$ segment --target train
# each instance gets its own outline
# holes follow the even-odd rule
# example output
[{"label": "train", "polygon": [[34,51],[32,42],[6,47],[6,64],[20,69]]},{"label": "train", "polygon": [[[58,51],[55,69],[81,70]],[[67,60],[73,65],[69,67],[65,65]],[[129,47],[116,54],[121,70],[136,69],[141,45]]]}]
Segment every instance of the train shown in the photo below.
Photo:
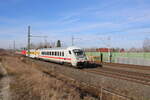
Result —
[{"label": "train", "polygon": [[85,66],[87,63],[88,65],[88,61],[84,51],[82,48],[74,46],[70,46],[72,47],[62,48],[63,47],[54,48],[50,48],[34,49],[30,49],[30,52],[26,51],[28,50],[23,50],[22,53],[23,55],[28,56],[31,58],[36,59],[41,59],[49,61],[58,63],[63,64],[65,63],[72,64],[70,65],[77,68]]}]

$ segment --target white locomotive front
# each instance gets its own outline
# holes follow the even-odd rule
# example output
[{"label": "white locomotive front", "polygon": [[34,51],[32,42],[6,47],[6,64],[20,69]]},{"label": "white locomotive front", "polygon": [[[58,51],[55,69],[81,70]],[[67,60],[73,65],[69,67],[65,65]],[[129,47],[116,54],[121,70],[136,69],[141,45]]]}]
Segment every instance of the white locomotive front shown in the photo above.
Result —
[{"label": "white locomotive front", "polygon": [[67,48],[68,54],[69,57],[70,55],[71,61],[72,66],[82,66],[87,63],[87,58],[84,52],[81,48],[77,47],[69,47]]},{"label": "white locomotive front", "polygon": [[[78,47],[72,46],[73,47],[63,48],[45,48],[41,49],[33,50],[30,51],[30,57],[33,58],[38,58],[50,61],[61,63],[69,63],[73,66],[76,67],[83,66],[88,62],[87,59],[87,58],[83,50],[84,49],[82,49]],[[26,57],[28,54],[28,52],[26,52]]]}]

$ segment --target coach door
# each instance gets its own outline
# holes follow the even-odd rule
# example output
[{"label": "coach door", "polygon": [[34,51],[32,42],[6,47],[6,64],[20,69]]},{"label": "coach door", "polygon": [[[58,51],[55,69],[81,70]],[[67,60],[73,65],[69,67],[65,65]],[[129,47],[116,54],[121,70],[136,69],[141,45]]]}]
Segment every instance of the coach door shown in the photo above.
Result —
[{"label": "coach door", "polygon": [[70,50],[69,52],[68,50],[66,51],[65,60],[66,62],[70,62],[71,56]]},{"label": "coach door", "polygon": [[69,59],[72,65],[74,66],[76,64],[76,60],[74,55],[72,51],[70,50],[68,51],[69,57],[71,59]]}]

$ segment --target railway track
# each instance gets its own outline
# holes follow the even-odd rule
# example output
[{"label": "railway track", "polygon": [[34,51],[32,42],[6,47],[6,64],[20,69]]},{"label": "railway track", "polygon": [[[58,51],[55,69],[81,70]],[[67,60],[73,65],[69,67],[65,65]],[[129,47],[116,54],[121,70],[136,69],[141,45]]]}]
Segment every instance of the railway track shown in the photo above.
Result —
[{"label": "railway track", "polygon": [[137,69],[145,71],[143,70],[147,71],[150,71],[150,66],[134,65],[130,64],[128,64],[114,63],[102,62],[104,63],[102,63],[98,61],[95,61],[90,63],[94,63],[99,64],[110,66],[116,68],[124,68]]},{"label": "railway track", "polygon": [[[137,83],[140,83],[141,84],[150,86],[150,74],[145,74],[137,72],[126,71],[124,70],[118,69],[108,68],[100,67],[102,68],[98,67],[96,68],[87,68],[81,69],[81,71],[85,71],[89,73],[93,73],[99,75],[101,75],[114,78],[125,80],[130,81]],[[60,65],[64,67],[70,67],[67,65]],[[71,66],[70,68],[72,68]]]},{"label": "railway track", "polygon": [[[133,69],[146,70],[146,71],[149,70],[150,72],[150,67],[149,66],[145,66],[135,65],[126,64],[112,63],[103,63],[103,65],[108,65],[112,67],[116,67],[117,69],[117,67],[122,68],[129,68]],[[96,63],[98,63],[97,61]]]},{"label": "railway track", "polygon": [[[129,81],[142,84],[145,85],[146,85],[150,86],[150,74],[145,74],[137,72],[126,71],[119,69],[115,70],[117,69],[109,68],[98,67],[96,68],[87,68],[81,69],[81,71],[85,71],[87,72],[96,74],[105,76],[110,77],[111,77],[115,78]],[[64,67],[68,67],[73,68],[67,65],[61,65]]]},{"label": "railway track", "polygon": [[138,77],[150,80],[150,74],[143,73],[130,71],[127,71],[119,69],[107,68],[103,67],[105,68],[100,68],[98,69],[102,69],[106,71],[114,71],[120,74],[132,75]]},{"label": "railway track", "polygon": [[[140,83],[141,84],[150,86],[150,74],[147,74],[136,72],[127,71],[119,69],[108,68],[100,67],[102,68],[98,67],[96,68],[87,68],[81,69],[81,71],[85,71],[87,72],[96,74],[105,76],[110,77],[111,77],[124,80],[131,81],[136,83]],[[67,66],[69,65],[60,65],[64,67],[68,67],[71,65]],[[72,68],[71,66],[70,68]]]},{"label": "railway track", "polygon": [[135,72],[126,71],[122,70],[118,70],[110,68],[96,68],[92,69],[83,69],[84,71],[96,74],[105,76],[110,77],[121,79],[134,82],[146,85],[149,85],[150,87],[150,74],[146,74]]}]

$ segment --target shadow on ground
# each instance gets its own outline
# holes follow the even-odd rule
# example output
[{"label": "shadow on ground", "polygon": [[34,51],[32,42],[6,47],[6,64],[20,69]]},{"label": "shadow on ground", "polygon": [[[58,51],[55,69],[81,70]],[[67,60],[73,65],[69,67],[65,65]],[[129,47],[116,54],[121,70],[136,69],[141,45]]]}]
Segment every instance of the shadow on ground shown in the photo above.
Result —
[{"label": "shadow on ground", "polygon": [[90,69],[95,68],[102,67],[102,64],[90,63],[87,64],[82,67],[82,69]]}]

